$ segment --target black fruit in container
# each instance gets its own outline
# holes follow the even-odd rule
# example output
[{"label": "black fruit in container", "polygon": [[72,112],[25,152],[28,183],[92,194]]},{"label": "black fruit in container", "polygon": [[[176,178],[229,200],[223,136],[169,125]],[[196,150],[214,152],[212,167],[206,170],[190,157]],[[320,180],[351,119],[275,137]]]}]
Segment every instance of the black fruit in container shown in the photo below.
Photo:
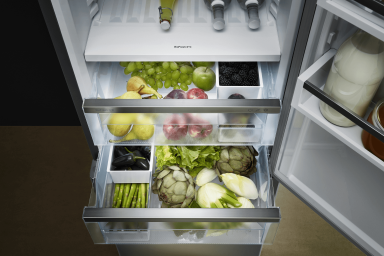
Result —
[{"label": "black fruit in container", "polygon": [[220,86],[259,86],[258,66],[257,62],[219,62],[219,82]]},{"label": "black fruit in container", "polygon": [[[112,165],[116,167],[127,166],[131,166],[135,165],[136,161],[139,160],[143,160],[141,159],[147,160],[143,157],[138,157],[133,154],[133,153],[129,153],[126,155],[115,158],[112,162]],[[148,167],[149,169],[149,166]]]},{"label": "black fruit in container", "polygon": [[140,169],[141,170],[149,170],[149,164],[148,160],[144,158],[143,154],[138,150],[136,150],[132,152],[128,150],[127,150],[128,152],[133,154],[134,156],[139,157],[142,159],[137,159],[134,165],[136,167]]},{"label": "black fruit in container", "polygon": [[116,170],[149,170],[149,164],[148,160],[150,159],[151,150],[151,146],[116,146],[114,151],[115,159],[113,160],[111,169],[111,171],[113,167]]},{"label": "black fruit in container", "polygon": [[151,152],[151,146],[144,146],[140,148],[140,151],[145,158],[146,156],[147,160],[149,160],[150,162]]}]

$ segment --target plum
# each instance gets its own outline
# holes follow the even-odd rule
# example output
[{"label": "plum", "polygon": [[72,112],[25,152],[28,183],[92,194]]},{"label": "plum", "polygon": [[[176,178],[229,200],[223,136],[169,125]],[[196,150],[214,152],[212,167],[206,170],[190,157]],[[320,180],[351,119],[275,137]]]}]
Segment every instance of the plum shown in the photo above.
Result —
[{"label": "plum", "polygon": [[187,99],[187,93],[180,89],[177,89],[172,91],[163,99]]},{"label": "plum", "polygon": [[228,99],[244,99],[246,98],[242,95],[237,93],[230,95]]}]

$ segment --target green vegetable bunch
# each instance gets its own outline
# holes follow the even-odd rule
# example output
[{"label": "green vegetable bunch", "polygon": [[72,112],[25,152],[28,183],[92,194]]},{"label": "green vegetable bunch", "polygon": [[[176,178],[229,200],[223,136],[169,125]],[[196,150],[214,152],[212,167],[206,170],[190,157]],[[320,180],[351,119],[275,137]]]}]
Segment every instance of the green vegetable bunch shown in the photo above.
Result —
[{"label": "green vegetable bunch", "polygon": [[220,156],[221,148],[218,146],[157,146],[155,154],[157,158],[157,168],[162,170],[164,166],[170,166],[177,165],[184,168],[188,169],[191,176],[195,177],[200,170],[204,168],[208,168],[212,169],[215,165],[216,161],[220,160]]},{"label": "green vegetable bunch", "polygon": [[133,183],[131,184],[116,184],[115,187],[113,203],[113,208],[148,208],[148,196],[149,184],[145,183],[139,184]]}]

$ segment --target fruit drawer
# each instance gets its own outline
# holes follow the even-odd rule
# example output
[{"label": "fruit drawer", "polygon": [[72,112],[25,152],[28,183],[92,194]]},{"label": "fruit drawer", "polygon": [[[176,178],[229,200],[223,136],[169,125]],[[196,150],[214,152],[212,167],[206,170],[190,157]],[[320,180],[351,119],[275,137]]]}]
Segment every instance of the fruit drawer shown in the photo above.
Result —
[{"label": "fruit drawer", "polygon": [[[181,114],[162,113],[158,114],[130,114],[120,115],[121,119],[117,118],[117,114],[86,114],[89,115],[99,115],[100,129],[103,139],[101,140],[103,145],[111,144],[147,144],[168,145],[172,144],[177,145],[193,145],[237,143],[260,143],[262,138],[264,127],[266,120],[266,115],[249,113],[241,114],[222,114],[214,113],[199,114],[187,113]],[[131,75],[124,75],[124,68],[118,63],[100,63],[97,71],[94,76],[93,98],[98,98],[105,99],[114,98],[127,92],[126,85]],[[258,81],[259,86],[251,86],[247,87],[241,86],[219,86],[219,66],[216,62],[212,69],[216,75],[216,86],[211,90],[206,92],[208,99],[216,99],[221,98],[226,99],[233,94],[242,94],[251,99],[257,99],[264,98],[266,92],[264,85],[262,71],[267,72],[266,64],[260,62],[257,67],[259,83]],[[129,133],[137,135],[134,130],[134,124],[146,127],[150,131],[148,136],[132,136],[128,141],[125,134]],[[164,87],[158,90],[158,93],[165,97],[172,91],[172,87],[167,89]],[[168,126],[183,124],[182,127],[176,131]],[[153,99],[142,100],[149,103],[157,100]],[[193,83],[189,87],[189,89],[196,88]],[[171,129],[166,132],[165,126]]]}]

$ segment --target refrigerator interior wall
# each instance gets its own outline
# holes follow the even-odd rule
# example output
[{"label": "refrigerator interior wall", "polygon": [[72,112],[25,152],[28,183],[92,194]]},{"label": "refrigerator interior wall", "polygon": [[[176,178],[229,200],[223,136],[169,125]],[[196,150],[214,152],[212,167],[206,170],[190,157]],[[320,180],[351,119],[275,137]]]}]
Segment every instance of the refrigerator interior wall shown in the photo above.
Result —
[{"label": "refrigerator interior wall", "polygon": [[[318,6],[316,12],[301,71],[301,75],[297,83],[288,122],[274,175],[325,217],[348,237],[369,253],[375,255],[384,255],[383,220],[384,204],[382,199],[384,179],[384,163],[363,148],[360,138],[362,129],[358,127],[342,128],[329,123],[319,112],[319,100],[300,86],[306,79],[320,88],[324,85],[331,67],[333,56],[344,41],[358,29],[369,24],[360,17],[355,17],[349,12],[343,13],[339,12],[340,17],[319,6],[329,7],[330,1],[318,1]],[[380,29],[371,24],[375,33]]]},{"label": "refrigerator interior wall", "polygon": [[[69,0],[63,1],[51,0],[70,58],[75,75],[79,85],[82,98],[90,98],[94,93],[94,88],[92,79],[97,71],[98,61],[86,62],[84,55],[89,39],[89,34],[93,26],[98,26],[97,22],[103,14],[105,2],[101,0],[97,2],[99,9],[98,13],[93,17],[92,7],[94,3],[87,5],[91,1],[81,0]],[[273,16],[269,13],[268,8],[270,1],[267,0],[260,11],[264,29],[273,30],[276,35],[272,37],[275,42],[279,47],[280,51],[279,61],[275,62],[268,62],[268,68],[270,71],[263,80],[267,80],[266,89],[269,90],[267,97],[279,98],[284,90],[284,82],[287,76],[294,46],[304,0],[296,1],[288,0],[279,6],[279,13],[276,22]],[[91,115],[86,115],[86,119],[95,145],[104,145],[104,131],[99,117],[96,113]],[[273,145],[279,118],[279,115],[268,115],[265,125],[265,133],[262,144]],[[136,2],[135,1],[121,0],[108,0],[109,3],[113,2],[118,5],[125,3],[127,8]],[[258,31],[249,31],[249,37],[251,41],[254,32],[256,42],[257,40]],[[235,0],[231,5],[234,10],[238,8],[238,4]],[[152,0],[149,0],[145,2],[153,5]],[[217,58],[225,54],[223,51]],[[241,57],[238,61],[245,61]],[[189,3],[190,0],[181,0]],[[140,25],[140,23],[135,23],[135,26]],[[206,24],[203,26],[210,26],[210,24]],[[151,23],[150,26],[157,26]],[[158,18],[154,16],[150,19]],[[227,19],[232,18],[227,15]],[[156,40],[152,42],[156,45]],[[216,33],[212,29],[212,33]],[[259,61],[256,57],[255,61]]]}]

